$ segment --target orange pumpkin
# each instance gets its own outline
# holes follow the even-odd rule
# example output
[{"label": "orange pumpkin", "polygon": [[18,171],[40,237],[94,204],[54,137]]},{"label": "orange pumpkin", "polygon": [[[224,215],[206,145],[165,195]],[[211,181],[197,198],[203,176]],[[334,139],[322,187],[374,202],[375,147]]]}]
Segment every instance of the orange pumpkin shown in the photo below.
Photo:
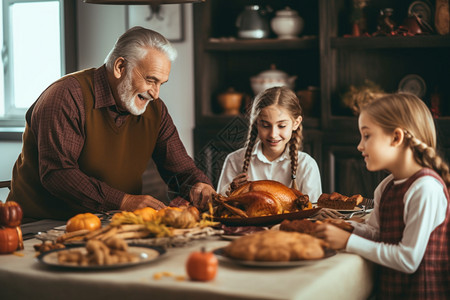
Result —
[{"label": "orange pumpkin", "polygon": [[154,209],[150,207],[143,207],[145,208],[136,209],[133,213],[142,217],[143,221],[147,222],[148,221],[152,221],[156,219],[157,215],[157,211]]},{"label": "orange pumpkin", "polygon": [[100,228],[101,228],[101,222],[99,218],[95,215],[91,213],[85,213],[83,214],[79,214],[69,219],[66,225],[66,231],[69,232],[86,229],[92,231],[96,230]]},{"label": "orange pumpkin", "polygon": [[19,237],[16,228],[8,227],[0,227],[0,254],[12,253],[13,252],[17,250],[19,245]]},{"label": "orange pumpkin", "polygon": [[14,201],[8,201],[5,203],[0,202],[0,226],[13,227],[18,226],[21,224],[23,213],[21,206],[16,202]]},{"label": "orange pumpkin", "polygon": [[206,252],[203,247],[200,252],[193,252],[190,254],[186,263],[186,270],[188,275],[192,280],[199,281],[209,281],[214,279],[217,273],[218,265],[218,261],[215,255],[211,252]]},{"label": "orange pumpkin", "polygon": [[182,209],[178,207],[173,207],[167,206],[169,207],[166,207],[157,211],[157,215],[159,218],[163,218],[165,216],[166,212],[171,210],[176,211],[180,211],[181,213]]}]

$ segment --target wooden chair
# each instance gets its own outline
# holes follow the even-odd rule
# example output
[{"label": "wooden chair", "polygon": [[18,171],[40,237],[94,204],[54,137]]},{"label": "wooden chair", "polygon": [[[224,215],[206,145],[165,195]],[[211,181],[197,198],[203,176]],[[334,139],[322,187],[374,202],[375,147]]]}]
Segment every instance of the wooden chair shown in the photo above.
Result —
[{"label": "wooden chair", "polygon": [[6,188],[11,189],[11,181],[9,180],[7,181],[0,181],[0,188]]}]

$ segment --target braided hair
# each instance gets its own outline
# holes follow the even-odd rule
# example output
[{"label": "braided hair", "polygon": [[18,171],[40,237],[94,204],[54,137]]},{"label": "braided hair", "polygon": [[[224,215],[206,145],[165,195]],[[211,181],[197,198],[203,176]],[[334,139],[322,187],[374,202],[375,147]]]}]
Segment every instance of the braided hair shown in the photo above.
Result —
[{"label": "braided hair", "polygon": [[[274,87],[265,90],[257,95],[253,101],[249,119],[249,128],[243,165],[242,173],[247,173],[249,167],[251,155],[254,146],[258,138],[257,121],[262,110],[267,107],[273,105],[277,105],[285,109],[289,112],[294,120],[302,116],[303,113],[297,97],[293,91],[286,87]],[[298,151],[303,150],[303,128],[301,122],[297,129],[292,132],[292,136],[288,144],[291,161],[291,169],[292,187],[298,189],[296,181],[296,174],[298,166]]]},{"label": "braided hair", "polygon": [[372,120],[380,126],[387,133],[393,132],[396,128],[400,128],[404,131],[405,141],[413,151],[414,158],[421,166],[433,169],[440,175],[449,189],[450,183],[450,174],[448,165],[436,151],[436,132],[432,116],[428,108],[423,101],[414,95],[406,93],[397,93],[391,94],[375,100],[362,108],[362,111],[368,114]]}]

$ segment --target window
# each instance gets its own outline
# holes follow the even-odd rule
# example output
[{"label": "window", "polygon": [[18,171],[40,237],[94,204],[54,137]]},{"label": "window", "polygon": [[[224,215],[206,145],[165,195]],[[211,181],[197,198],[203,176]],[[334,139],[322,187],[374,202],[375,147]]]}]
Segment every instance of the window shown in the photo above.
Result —
[{"label": "window", "polygon": [[[42,91],[50,84],[68,72],[74,71],[75,52],[73,48],[69,50],[67,46],[74,45],[73,41],[75,34],[67,35],[75,27],[73,23],[76,0],[3,0],[2,13],[2,58],[0,62],[2,71],[0,77],[0,119],[4,125],[12,125],[16,119],[23,123],[25,113],[28,108],[39,96]],[[70,24],[66,19],[71,20]],[[72,64],[67,64],[68,60]]]}]

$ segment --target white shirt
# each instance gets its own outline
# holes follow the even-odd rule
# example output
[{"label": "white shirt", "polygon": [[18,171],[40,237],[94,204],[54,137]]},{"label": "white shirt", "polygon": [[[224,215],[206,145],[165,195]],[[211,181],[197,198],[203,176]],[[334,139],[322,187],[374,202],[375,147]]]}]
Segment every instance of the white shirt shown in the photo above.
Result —
[{"label": "white shirt", "polygon": [[[271,162],[263,155],[261,142],[257,141],[251,155],[248,171],[249,181],[264,180],[274,180],[280,182],[289,187],[291,186],[291,163],[288,146],[281,156]],[[296,181],[300,192],[308,195],[311,202],[315,203],[322,192],[320,172],[316,162],[309,154],[299,151],[298,154],[298,165],[296,177]],[[226,157],[218,183],[217,192],[224,195],[228,189],[230,184],[237,175],[241,173],[243,165],[246,148],[242,148],[231,153]]]},{"label": "white shirt", "polygon": [[[380,198],[388,182],[393,179],[392,173],[383,180],[375,190],[374,199],[374,209],[366,224],[351,223],[356,227],[353,233],[350,237],[347,244],[346,250],[357,254],[376,263],[410,274],[415,272],[419,266],[423,258],[432,231],[445,220],[447,205],[447,200],[444,193],[442,184],[433,177],[429,176],[420,177],[413,183],[403,197],[404,207],[403,219],[405,226],[402,239],[398,245],[387,244],[366,239],[367,238],[378,240],[379,234],[379,206]],[[394,184],[402,184],[405,180],[395,181]]]}]

